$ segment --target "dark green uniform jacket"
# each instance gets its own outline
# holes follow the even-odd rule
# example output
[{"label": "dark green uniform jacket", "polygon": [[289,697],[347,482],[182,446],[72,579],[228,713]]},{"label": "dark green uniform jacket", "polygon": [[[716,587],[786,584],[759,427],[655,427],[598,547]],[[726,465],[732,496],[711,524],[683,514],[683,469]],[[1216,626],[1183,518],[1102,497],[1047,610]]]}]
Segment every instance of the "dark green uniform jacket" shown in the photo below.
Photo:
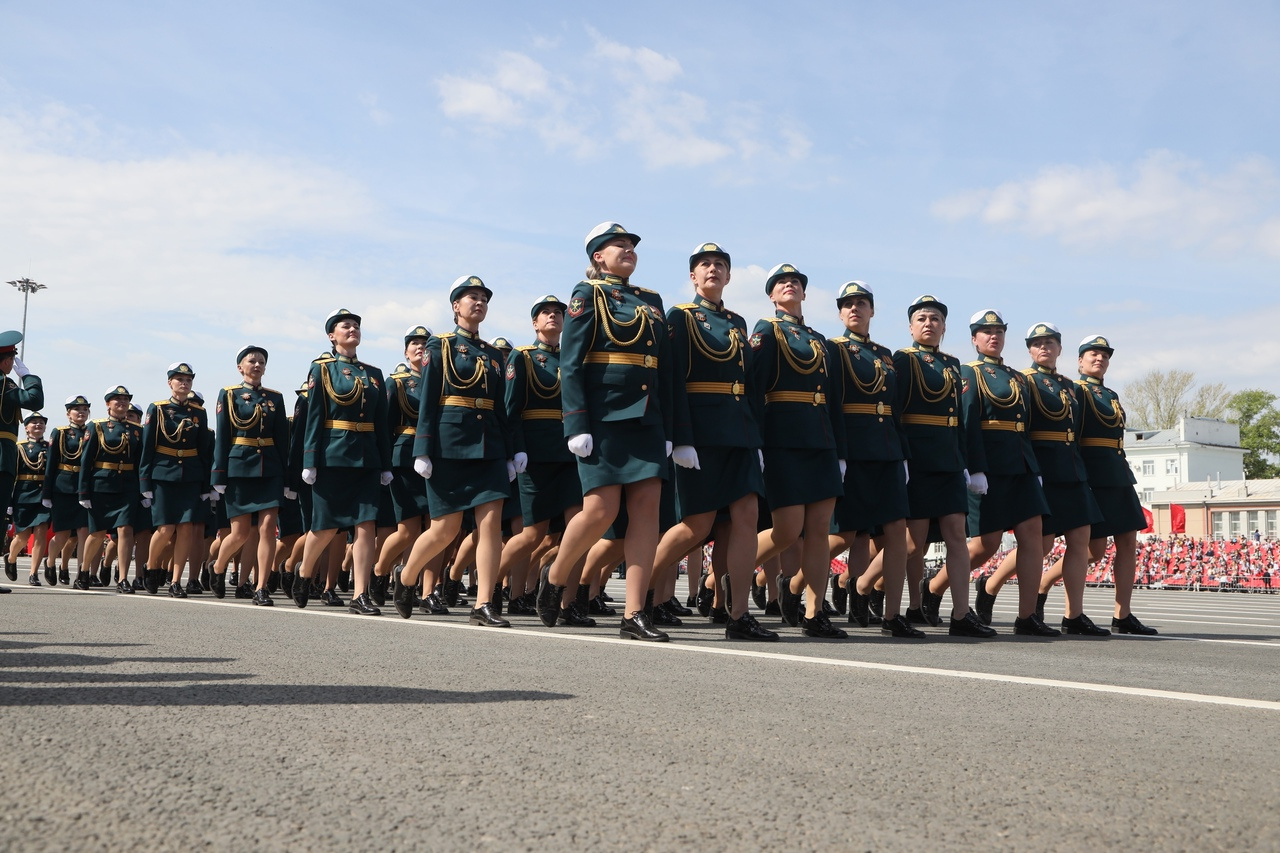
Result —
[{"label": "dark green uniform jacket", "polygon": [[0,474],[17,474],[16,448],[21,421],[21,409],[37,410],[44,406],[44,394],[40,378],[31,373],[18,384],[7,376],[0,377]]},{"label": "dark green uniform jacket", "polygon": [[308,380],[308,398],[302,450],[302,468],[351,467],[386,471],[391,469],[391,451],[384,377],[378,368],[347,356],[327,354],[313,360]]},{"label": "dark green uniform jacket", "polygon": [[212,434],[204,407],[193,399],[181,403],[168,399],[154,402],[149,405],[143,427],[143,443],[140,467],[141,491],[152,492],[154,482],[198,483],[202,494],[209,490],[213,451]]},{"label": "dark green uniform jacket", "polygon": [[967,467],[972,474],[980,472],[999,475],[1038,474],[1039,468],[1027,428],[1029,416],[1025,376],[1009,367],[999,358],[984,356],[961,367],[963,419],[966,424],[979,426],[978,430],[968,429]]},{"label": "dark green uniform jacket", "polygon": [[1076,400],[1073,383],[1053,371],[1037,366],[1025,369],[1030,416],[1029,434],[1040,468],[1040,472],[1046,483],[1078,483],[1087,481],[1087,474],[1077,441],[1081,425],[1081,410]]},{"label": "dark green uniform jacket", "polygon": [[504,370],[501,352],[477,336],[459,327],[452,332],[435,336],[428,341],[423,373],[424,387],[420,400],[413,454],[438,459],[509,459],[515,454],[507,425]]},{"label": "dark green uniform jacket", "polygon": [[388,417],[391,433],[392,448],[391,453],[392,467],[412,469],[414,462],[413,450],[420,407],[423,380],[420,372],[403,365],[388,378]]},{"label": "dark green uniform jacket", "polygon": [[143,428],[125,421],[106,418],[93,420],[88,427],[88,436],[81,459],[78,486],[80,500],[92,499],[93,493],[135,495],[139,492],[139,465],[146,439]]},{"label": "dark green uniform jacket", "polygon": [[962,416],[960,396],[961,386],[960,363],[955,357],[923,344],[916,344],[897,351],[893,358],[898,377],[895,407],[907,438],[913,470],[940,472],[958,472],[967,468],[967,450],[980,440],[977,424],[965,422]]},{"label": "dark green uniform jacket", "polygon": [[17,476],[13,495],[10,502],[10,506],[39,506],[42,500],[49,444],[46,440],[38,441],[27,440],[18,444],[16,457],[17,465]]},{"label": "dark green uniform jacket", "polygon": [[828,362],[840,381],[832,381],[839,393],[844,433],[848,439],[848,460],[883,461],[901,460],[909,457],[909,448],[896,406],[898,378],[891,351],[865,337],[850,333],[828,340]]},{"label": "dark green uniform jacket", "polygon": [[563,429],[559,347],[540,342],[534,345],[521,346],[511,353],[507,363],[505,400],[507,420],[511,430],[514,452],[526,452],[531,463],[567,463],[574,459],[567,446]]},{"label": "dark green uniform jacket", "polygon": [[48,499],[55,493],[74,495],[79,493],[79,476],[83,450],[88,438],[89,427],[79,428],[69,424],[54,429],[49,446],[43,490],[43,498]]},{"label": "dark green uniform jacket", "polygon": [[762,443],[760,432],[747,390],[747,363],[751,355],[745,319],[702,297],[697,297],[694,302],[675,306],[667,314],[673,362],[673,413],[674,445],[760,448]]},{"label": "dark green uniform jacket", "polygon": [[1117,394],[1098,380],[1082,376],[1076,384],[1077,401],[1083,413],[1079,441],[1080,450],[1091,485],[1100,487],[1134,485],[1136,478],[1127,461],[1124,450],[1125,414]]},{"label": "dark green uniform jacket", "polygon": [[778,309],[776,317],[758,320],[750,340],[751,356],[748,362],[748,389],[764,448],[835,449],[838,458],[845,459],[847,450],[838,395],[838,383],[832,382],[827,360],[826,338],[804,324],[801,319]]},{"label": "dark green uniform jacket", "polygon": [[561,344],[561,387],[565,437],[593,432],[609,422],[629,421],[661,428],[667,440],[672,440],[672,373],[670,345],[661,297],[657,292],[635,286],[616,276],[607,275],[602,279],[581,281],[575,286],[569,303]]},{"label": "dark green uniform jacket", "polygon": [[289,428],[283,395],[276,390],[243,384],[222,388],[216,406],[216,432],[211,484],[226,485],[228,478],[254,478],[283,477],[287,467],[289,448]]}]

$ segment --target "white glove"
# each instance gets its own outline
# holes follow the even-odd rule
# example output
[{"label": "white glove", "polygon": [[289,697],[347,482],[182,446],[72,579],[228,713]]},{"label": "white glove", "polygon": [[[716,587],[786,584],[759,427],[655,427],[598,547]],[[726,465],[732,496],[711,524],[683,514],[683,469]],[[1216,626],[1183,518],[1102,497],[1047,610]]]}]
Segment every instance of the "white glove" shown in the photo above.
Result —
[{"label": "white glove", "polygon": [[433,467],[432,463],[429,457],[424,455],[415,458],[414,465],[415,472],[425,479],[429,479],[432,475]]},{"label": "white glove", "polygon": [[963,470],[963,474],[966,487],[970,484],[971,478],[970,474],[967,468]]},{"label": "white glove", "polygon": [[203,493],[199,496],[201,501],[206,501],[210,500],[212,494],[215,494],[212,492],[208,493]]},{"label": "white glove", "polygon": [[576,456],[583,458],[591,455],[594,446],[593,442],[593,438],[590,433],[572,435],[567,441],[568,449]]},{"label": "white glove", "polygon": [[979,495],[985,495],[988,490],[988,481],[984,472],[978,472],[971,475],[968,484],[968,489],[971,493]]},{"label": "white glove", "polygon": [[44,508],[48,509],[52,509],[52,501],[49,499],[42,499],[41,503]]},{"label": "white glove", "polygon": [[221,498],[221,494],[215,491],[209,494],[209,500],[212,505],[218,503]]},{"label": "white glove", "polygon": [[317,469],[313,468],[304,468],[301,473],[302,481],[308,485],[315,485],[317,474]]},{"label": "white glove", "polygon": [[7,509],[6,516],[12,516],[13,514],[13,507],[8,507]]},{"label": "white glove", "polygon": [[92,509],[91,500],[85,499],[78,501],[79,505],[86,509]]},{"label": "white glove", "polygon": [[217,485],[213,485],[212,487],[214,491],[220,495],[225,494],[226,488],[226,484],[221,484]]},{"label": "white glove", "polygon": [[904,483],[909,483],[910,475],[909,469],[909,465],[907,460],[903,460],[904,472]]},{"label": "white glove", "polygon": [[517,475],[516,467],[513,461],[508,460],[506,463],[507,474],[509,482],[514,481]]},{"label": "white glove", "polygon": [[150,508],[152,505],[152,500],[149,498],[143,498],[140,505],[144,508]]},{"label": "white glove", "polygon": [[1043,478],[1041,475],[1037,475],[1037,480],[1039,485],[1043,487]]},{"label": "white glove", "polygon": [[30,374],[30,370],[25,365],[20,358],[14,355],[13,369],[19,378],[24,378]]},{"label": "white glove", "polygon": [[383,471],[380,475],[380,485],[386,487],[393,481],[393,473],[390,471]]},{"label": "white glove", "polygon": [[665,453],[667,457],[671,457],[673,450],[673,443],[670,441],[665,441]]},{"label": "white glove", "polygon": [[285,499],[290,500],[297,500],[297,492],[286,486],[283,491],[283,495]]},{"label": "white glove", "polygon": [[516,473],[521,474],[526,472],[528,464],[528,457],[526,453],[522,452],[517,452],[514,456],[512,460],[514,464]]},{"label": "white glove", "polygon": [[681,445],[674,448],[671,452],[671,456],[675,464],[681,467],[696,470],[700,470],[699,459],[695,447],[688,445]]},{"label": "white glove", "polygon": [[762,473],[765,469],[765,460],[762,448],[757,450],[760,469]]},{"label": "white glove", "polygon": [[847,461],[843,459],[838,460],[840,476],[842,483],[847,473]]},{"label": "white glove", "polygon": [[145,491],[141,493],[143,498],[147,500],[151,500],[155,497],[152,491]]}]

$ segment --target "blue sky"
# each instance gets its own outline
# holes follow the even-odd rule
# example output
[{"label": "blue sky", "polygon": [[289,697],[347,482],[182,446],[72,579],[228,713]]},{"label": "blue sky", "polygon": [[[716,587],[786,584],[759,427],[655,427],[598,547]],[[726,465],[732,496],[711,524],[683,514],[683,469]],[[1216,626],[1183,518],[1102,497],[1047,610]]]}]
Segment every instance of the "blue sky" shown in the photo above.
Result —
[{"label": "blue sky", "polygon": [[[1117,386],[1156,366],[1193,369],[1201,379],[1280,391],[1272,377],[1280,356],[1277,272],[1280,268],[1280,11],[1274,4],[1130,3],[829,3],[463,4],[183,3],[73,2],[0,6],[0,277],[29,276],[51,288],[32,297],[27,361],[44,379],[55,418],[63,398],[125,382],[141,402],[166,396],[165,366],[189,360],[205,393],[235,381],[234,352],[250,341],[271,349],[267,385],[290,390],[326,345],[321,322],[341,306],[365,316],[363,358],[388,370],[400,360],[402,330],[418,322],[449,329],[448,285],[461,274],[478,274],[496,291],[484,334],[527,341],[529,304],[547,291],[566,297],[584,269],[584,234],[601,220],[617,220],[643,236],[635,281],[684,302],[689,249],[705,239],[723,243],[735,260],[726,302],[752,320],[771,310],[761,290],[767,268],[787,260],[811,276],[805,320],[826,334],[840,331],[831,297],[844,280],[864,279],[878,294],[873,336],[893,348],[906,343],[905,305],[931,292],[953,309],[946,349],[968,359],[967,316],[995,306],[1011,321],[1010,363],[1026,364],[1020,333],[1042,319],[1059,323],[1069,344],[1100,332],[1118,347],[1110,379]],[[6,287],[3,326],[18,327],[22,297]]]}]

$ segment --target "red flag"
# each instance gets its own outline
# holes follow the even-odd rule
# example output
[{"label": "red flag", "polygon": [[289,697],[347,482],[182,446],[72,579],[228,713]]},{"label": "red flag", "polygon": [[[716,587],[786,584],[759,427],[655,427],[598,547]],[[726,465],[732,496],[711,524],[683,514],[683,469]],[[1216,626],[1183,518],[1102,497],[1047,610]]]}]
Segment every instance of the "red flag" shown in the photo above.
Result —
[{"label": "red flag", "polygon": [[1144,507],[1142,510],[1146,523],[1146,527],[1139,532],[1143,533],[1154,533],[1153,525],[1154,519],[1152,513]]},{"label": "red flag", "polygon": [[1173,533],[1186,533],[1186,516],[1184,506],[1173,504],[1170,506],[1171,522],[1171,528]]}]

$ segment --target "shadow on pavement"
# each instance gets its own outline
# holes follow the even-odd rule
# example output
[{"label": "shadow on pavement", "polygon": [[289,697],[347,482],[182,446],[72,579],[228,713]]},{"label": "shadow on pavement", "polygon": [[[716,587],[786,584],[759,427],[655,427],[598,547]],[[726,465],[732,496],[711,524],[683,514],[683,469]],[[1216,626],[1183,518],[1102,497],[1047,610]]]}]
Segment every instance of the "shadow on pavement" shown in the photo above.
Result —
[{"label": "shadow on pavement", "polygon": [[46,653],[23,653],[10,655],[0,655],[0,669],[40,667],[64,667],[97,666],[127,663],[199,664],[233,663],[238,659],[227,657],[110,657],[90,655]]},{"label": "shadow on pavement", "polygon": [[315,705],[438,705],[563,700],[574,698],[571,694],[540,691],[496,690],[463,691],[402,687],[348,685],[231,684],[195,684],[178,686],[49,687],[7,688],[0,692],[0,707],[67,705],[90,705],[148,707]]}]

